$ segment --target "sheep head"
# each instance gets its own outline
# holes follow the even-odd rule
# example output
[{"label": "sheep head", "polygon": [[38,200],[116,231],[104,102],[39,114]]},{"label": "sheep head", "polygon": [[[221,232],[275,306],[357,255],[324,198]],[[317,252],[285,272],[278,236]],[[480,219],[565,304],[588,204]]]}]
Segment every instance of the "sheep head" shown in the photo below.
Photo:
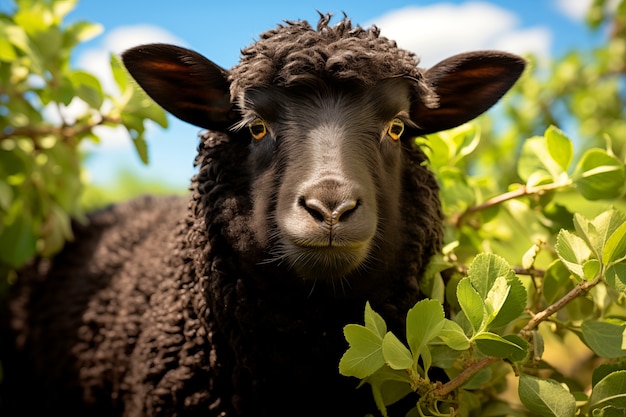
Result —
[{"label": "sheep head", "polygon": [[[427,70],[420,69],[414,55],[396,47],[395,43],[379,36],[377,29],[353,28],[347,18],[331,29],[328,25],[329,16],[323,16],[316,31],[305,22],[290,23],[262,35],[260,40],[243,51],[241,62],[228,72],[194,51],[170,45],[154,44],[136,47],[123,53],[123,63],[141,87],[159,104],[176,117],[200,127],[229,134],[232,140],[249,142],[249,157],[240,163],[250,173],[252,205],[251,225],[269,260],[287,265],[301,277],[309,279],[344,279],[384,270],[394,263],[407,235],[404,231],[416,217],[404,214],[420,208],[403,208],[407,191],[404,187],[407,165],[422,162],[410,160],[416,136],[451,128],[473,119],[493,105],[513,85],[524,69],[524,61],[517,56],[497,51],[472,52],[451,57]],[[422,221],[436,223],[431,234],[424,234],[423,246],[436,246],[440,243],[441,219],[434,214]]]}]

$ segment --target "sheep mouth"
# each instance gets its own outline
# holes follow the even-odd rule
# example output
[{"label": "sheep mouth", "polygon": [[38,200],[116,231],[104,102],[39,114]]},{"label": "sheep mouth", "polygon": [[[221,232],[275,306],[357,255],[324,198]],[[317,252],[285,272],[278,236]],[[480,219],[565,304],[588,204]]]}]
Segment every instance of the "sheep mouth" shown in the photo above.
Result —
[{"label": "sheep mouth", "polygon": [[319,280],[329,280],[340,279],[345,277],[361,267],[367,258],[369,247],[368,243],[358,242],[334,242],[328,241],[324,243],[318,242],[301,242],[289,244],[285,254],[290,266],[304,279]]}]

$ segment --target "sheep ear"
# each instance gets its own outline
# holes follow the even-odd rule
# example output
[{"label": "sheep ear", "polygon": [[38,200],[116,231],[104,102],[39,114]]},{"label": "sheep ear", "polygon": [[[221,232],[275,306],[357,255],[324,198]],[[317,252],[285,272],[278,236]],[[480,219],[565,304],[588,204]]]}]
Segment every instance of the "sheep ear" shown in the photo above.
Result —
[{"label": "sheep ear", "polygon": [[229,85],[227,78],[227,71],[195,52],[184,48],[163,44],[149,44],[132,48],[122,54],[123,63],[132,76],[148,95],[167,111],[184,121],[203,128],[225,131],[238,119],[230,102]]},{"label": "sheep ear", "polygon": [[456,55],[437,64],[425,73],[425,80],[431,87],[438,97],[438,106],[430,108],[420,101],[412,106],[411,117],[418,126],[420,135],[431,133],[452,128],[471,120],[481,114],[493,105],[513,86],[524,70],[525,62],[521,57],[511,54],[495,51],[481,51]]}]

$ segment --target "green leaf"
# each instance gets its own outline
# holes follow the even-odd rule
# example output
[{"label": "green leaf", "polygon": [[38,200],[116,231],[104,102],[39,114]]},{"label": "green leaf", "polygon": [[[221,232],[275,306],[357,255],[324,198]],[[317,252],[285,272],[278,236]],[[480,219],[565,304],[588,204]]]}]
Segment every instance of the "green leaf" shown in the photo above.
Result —
[{"label": "green leaf", "polygon": [[439,336],[443,342],[449,347],[454,350],[467,350],[470,346],[470,342],[460,325],[453,321],[446,319],[442,328]]},{"label": "green leaf", "polygon": [[533,244],[524,254],[522,257],[522,267],[526,269],[530,269],[534,266],[536,259],[537,256],[541,249],[541,246],[537,244]]},{"label": "green leaf", "polygon": [[[432,415],[440,417],[451,416],[462,416],[464,417],[472,415],[476,412],[482,411],[483,402],[485,401],[483,393],[479,393],[478,391],[462,390],[459,397],[461,400],[458,404],[458,409],[456,406],[453,414],[442,414],[438,412],[436,405],[430,408],[429,409],[430,413],[426,415],[432,416]],[[413,416],[404,416],[407,417],[418,417],[417,414]],[[479,414],[483,417],[482,413]],[[423,417],[423,413],[420,417]]]},{"label": "green leaf", "polygon": [[458,360],[465,352],[461,350],[454,350],[442,343],[440,344],[436,339],[430,343],[428,347],[431,354],[432,366],[434,366],[443,369],[450,369],[455,367],[455,365],[459,363]]},{"label": "green leaf", "polygon": [[544,339],[542,335],[539,331],[535,330],[533,331],[532,332],[532,344],[533,342],[532,351],[534,352],[534,356],[538,358],[542,357],[545,350],[545,344]]},{"label": "green leaf", "polygon": [[27,55],[31,55],[31,47],[30,42],[26,33],[23,27],[16,25],[7,24],[6,22],[0,21],[0,34],[5,35],[10,44],[14,47],[20,50]]},{"label": "green leaf", "polygon": [[65,106],[69,106],[72,101],[76,95],[76,91],[75,90],[72,82],[67,75],[63,74],[63,75],[59,77],[58,83],[58,87],[52,90],[52,94],[50,96],[50,100],[64,104]]},{"label": "green leaf", "polygon": [[67,14],[74,9],[78,0],[54,0],[52,3],[52,13],[55,18],[55,21],[57,24],[60,23]]},{"label": "green leaf", "polygon": [[522,339],[516,340],[514,342],[496,334],[489,332],[484,332],[477,335],[475,338],[476,347],[484,354],[488,356],[494,356],[500,358],[518,358],[515,360],[523,360],[526,355],[528,347],[527,342],[523,347],[516,343]]},{"label": "green leaf", "polygon": [[339,365],[339,370],[342,375],[347,376],[353,376],[362,379],[372,374],[381,367],[384,366],[385,362],[382,352],[382,338],[373,331],[363,326],[355,324],[349,324],[344,327],[344,335],[350,346],[341,359]]},{"label": "green leaf", "polygon": [[605,244],[611,235],[621,226],[626,222],[626,214],[619,210],[613,208],[603,212],[591,220],[588,219],[578,213],[574,214],[574,226],[577,232],[583,240],[585,240],[597,258],[602,259]]},{"label": "green leaf", "polygon": [[513,271],[508,264],[502,257],[488,253],[479,253],[474,259],[468,269],[467,275],[472,285],[480,295],[481,297],[486,298],[488,294],[492,289],[496,281],[500,277],[510,277],[515,275]]},{"label": "green leaf", "polygon": [[559,259],[555,259],[548,267],[544,276],[542,289],[544,297],[549,304],[554,303],[559,298],[563,296],[571,287],[570,272],[565,266],[563,262]]},{"label": "green leaf", "polygon": [[592,413],[595,410],[607,407],[612,407],[622,409],[622,413],[626,408],[626,371],[620,370],[609,374],[595,385],[589,399],[587,406]]},{"label": "green leaf", "polygon": [[598,356],[606,358],[618,358],[626,355],[626,349],[623,348],[624,334],[626,331],[626,325],[603,321],[593,321],[589,320],[583,322],[581,326],[583,340]]},{"label": "green leaf", "polygon": [[453,155],[453,144],[447,142],[444,138],[442,132],[431,134],[422,139],[418,139],[418,143],[424,146],[424,150],[428,157],[430,162],[435,170],[437,170],[442,167],[449,165]]},{"label": "green leaf", "polygon": [[371,385],[372,393],[376,404],[381,413],[384,417],[388,417],[386,406],[393,404],[403,398],[412,391],[411,386],[411,381],[408,375],[405,371],[401,371],[393,370],[389,367],[383,366],[372,375],[367,377],[365,381]]},{"label": "green leaf", "polygon": [[25,207],[25,203],[21,198],[12,206],[8,215],[4,217],[4,227],[0,229],[0,261],[5,264],[14,267],[22,266],[26,261],[34,256],[36,252],[36,244],[38,236],[35,230],[33,217]]},{"label": "green leaf", "polygon": [[585,280],[585,274],[583,269],[583,265],[589,258],[591,254],[591,251],[583,239],[566,230],[561,230],[558,235],[555,247],[557,254],[568,270],[580,278]]},{"label": "green leaf", "polygon": [[46,220],[47,229],[45,233],[42,234],[40,254],[48,258],[61,250],[67,240],[73,237],[69,213],[54,202],[50,206]]},{"label": "green leaf", "polygon": [[[9,208],[14,198],[14,194],[12,189],[4,180],[0,179],[0,211],[8,211]],[[0,222],[0,230],[2,229]]]},{"label": "green leaf", "polygon": [[555,182],[567,175],[561,166],[552,158],[545,137],[534,137],[526,140],[523,145],[522,150],[518,164],[518,174],[526,182],[528,186],[534,186],[548,182]]},{"label": "green leaf", "polygon": [[579,191],[588,200],[607,199],[618,197],[621,193],[626,182],[626,175],[623,163],[613,155],[608,154],[605,150],[595,148],[587,151],[580,160],[573,175],[574,183]]},{"label": "green leaf", "polygon": [[483,323],[487,317],[486,309],[482,298],[480,295],[472,285],[469,278],[465,277],[457,284],[457,298],[461,308],[469,322],[472,328],[474,334],[478,333],[483,327]]},{"label": "green leaf", "polygon": [[68,76],[72,83],[76,91],[76,95],[86,102],[92,109],[99,109],[104,101],[104,94],[99,80],[91,74],[84,71],[77,70],[69,73]]},{"label": "green leaf", "polygon": [[452,135],[452,140],[456,146],[455,157],[453,162],[457,164],[464,158],[474,152],[480,143],[481,133],[480,126],[473,123],[467,123],[445,132]]},{"label": "green leaf", "polygon": [[516,404],[494,399],[488,403],[483,405],[480,411],[481,411],[480,417],[528,417],[528,414],[519,409],[520,407]]},{"label": "green leaf", "polygon": [[[522,362],[527,360],[529,355],[530,344],[519,336],[517,335],[506,335],[502,337],[512,343],[516,345],[520,348],[519,350],[513,349],[510,354],[508,358],[514,362]],[[543,349],[535,349],[533,353],[540,355]],[[533,342],[542,343],[542,340],[534,340],[533,338]],[[535,343],[532,348],[536,348],[537,346]]]},{"label": "green leaf", "polygon": [[134,89],[136,91],[140,91],[139,86],[134,83],[129,82],[133,80],[126,70],[121,62],[120,58],[114,54],[110,54],[110,64],[112,73],[114,80],[120,91],[125,95],[127,95],[127,99],[129,99],[133,93],[131,90],[130,95],[127,91],[128,88]]},{"label": "green leaf", "polygon": [[18,58],[15,50],[10,42],[6,39],[6,35],[0,32],[0,61],[9,62],[13,61]]},{"label": "green leaf", "polygon": [[600,262],[596,259],[591,259],[583,263],[583,271],[585,280],[590,281],[597,277],[601,270],[601,266]]},{"label": "green leaf", "polygon": [[382,346],[383,356],[387,364],[393,369],[400,370],[407,369],[411,369],[413,365],[413,358],[410,351],[406,347],[393,333],[389,332],[383,337]]},{"label": "green leaf", "polygon": [[53,62],[57,62],[62,56],[63,36],[59,28],[54,26],[51,26],[40,32],[32,33],[31,35],[31,39],[36,46],[36,50],[43,59],[48,65],[49,68]]},{"label": "green leaf", "polygon": [[22,7],[18,8],[14,15],[14,20],[16,24],[25,29],[26,32],[31,36],[33,36],[48,29],[54,22],[51,12],[47,8],[45,4],[41,3],[36,3],[31,5],[31,7]]},{"label": "green leaf", "polygon": [[614,262],[622,260],[626,255],[626,223],[623,223],[613,232],[607,240],[602,252],[602,260],[603,264],[608,265]]},{"label": "green leaf", "polygon": [[506,300],[509,294],[511,287],[504,276],[498,276],[493,285],[487,294],[484,301],[489,315],[489,322],[491,322],[497,315],[500,311]]},{"label": "green leaf", "polygon": [[468,380],[462,385],[462,388],[466,390],[475,390],[479,389],[493,378],[493,372],[492,368],[483,368],[475,374]]},{"label": "green leaf", "polygon": [[617,362],[604,363],[599,365],[593,372],[592,381],[592,388],[596,385],[603,379],[610,374],[617,371],[626,371],[626,359],[622,359],[621,361]]},{"label": "green leaf", "polygon": [[608,284],[613,288],[623,293],[626,293],[626,260],[625,262],[615,263],[608,267],[605,273],[605,277]]},{"label": "green leaf", "polygon": [[431,258],[421,279],[420,280],[420,291],[425,294],[429,298],[438,300],[442,305],[445,301],[445,284],[441,274],[441,272],[452,267],[452,264],[444,260],[442,253],[437,253]]},{"label": "green leaf", "polygon": [[545,133],[547,148],[552,159],[565,171],[567,171],[572,160],[573,154],[573,144],[567,135],[555,126],[550,126]]},{"label": "green leaf", "polygon": [[[494,328],[503,326],[518,318],[523,312],[526,305],[527,294],[525,288],[520,280],[506,261],[501,257],[497,255],[488,253],[480,253],[474,259],[468,270],[468,277],[472,285],[481,297],[486,300],[491,297],[490,301],[485,301],[485,306],[493,301],[498,301],[499,306],[496,311],[489,311],[494,318],[489,316],[488,321],[489,328]],[[497,306],[495,304],[487,306],[487,310],[492,309]],[[502,279],[506,280],[506,286]],[[500,299],[504,296],[504,302]],[[503,294],[508,291],[508,294]]]},{"label": "green leaf", "polygon": [[571,417],[575,415],[576,409],[576,402],[573,395],[564,388],[557,382],[551,379],[539,378],[524,374],[520,374],[518,393],[523,404],[532,412],[545,417]]},{"label": "green leaf", "polygon": [[438,173],[438,178],[441,183],[442,190],[441,197],[444,210],[450,213],[458,213],[463,211],[470,206],[475,204],[476,198],[474,189],[467,184],[467,178],[463,172],[457,167],[446,167],[440,169]]},{"label": "green leaf", "polygon": [[151,120],[163,128],[166,128],[168,124],[165,111],[141,90],[135,88],[129,101],[126,104],[123,109],[124,112],[129,112],[143,123],[145,119]]},{"label": "green leaf", "polygon": [[101,34],[104,30],[102,25],[84,21],[80,21],[69,25],[63,34],[63,46],[66,48],[71,48],[81,42],[85,42]]},{"label": "green leaf", "polygon": [[384,337],[387,332],[387,327],[385,322],[383,318],[376,312],[372,309],[370,304],[368,300],[365,307],[364,319],[365,327],[371,330],[376,334],[382,338]]},{"label": "green leaf", "polygon": [[439,335],[444,325],[445,319],[445,314],[442,306],[438,301],[426,299],[418,302],[411,308],[407,314],[406,331],[408,344],[411,351],[414,356],[418,356],[422,353],[422,349],[433,339]]},{"label": "green leaf", "polygon": [[143,137],[144,136],[139,136],[137,137],[132,139],[133,144],[138,155],[143,163],[146,165],[149,163],[149,160],[147,143]]}]

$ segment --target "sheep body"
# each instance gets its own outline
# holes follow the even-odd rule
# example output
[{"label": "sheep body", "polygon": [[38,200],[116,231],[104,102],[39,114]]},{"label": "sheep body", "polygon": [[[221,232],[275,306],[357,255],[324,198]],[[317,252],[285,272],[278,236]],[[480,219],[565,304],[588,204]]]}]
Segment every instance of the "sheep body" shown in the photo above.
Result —
[{"label": "sheep body", "polygon": [[[465,55],[428,73],[418,69],[415,57],[379,35],[377,29],[353,28],[347,18],[332,28],[325,14],[314,31],[306,22],[292,22],[261,35],[261,39],[243,52],[242,62],[228,73],[192,51],[161,45],[136,48],[123,56],[128,69],[151,97],[179,118],[211,130],[201,136],[190,199],[145,197],[92,214],[89,226],[76,226],[76,240],[52,260],[36,260],[21,272],[5,315],[0,352],[6,375],[0,399],[1,415],[36,414],[58,410],[65,415],[178,416],[273,416],[362,415],[375,410],[370,393],[338,374],[337,363],[346,346],[342,332],[344,324],[361,321],[364,304],[369,300],[398,335],[403,332],[405,312],[421,297],[418,282],[430,257],[441,247],[442,225],[437,182],[425,165],[426,158],[410,137],[456,125],[479,114],[495,102],[518,77],[524,62],[504,54]],[[460,117],[449,111],[458,101],[438,85],[448,83],[450,74],[461,91],[502,77],[501,85],[467,105],[460,98]],[[464,74],[476,74],[475,65],[488,75],[463,85]],[[407,134],[392,132],[390,121],[403,126]],[[255,124],[263,129],[249,133],[243,127]]]}]

